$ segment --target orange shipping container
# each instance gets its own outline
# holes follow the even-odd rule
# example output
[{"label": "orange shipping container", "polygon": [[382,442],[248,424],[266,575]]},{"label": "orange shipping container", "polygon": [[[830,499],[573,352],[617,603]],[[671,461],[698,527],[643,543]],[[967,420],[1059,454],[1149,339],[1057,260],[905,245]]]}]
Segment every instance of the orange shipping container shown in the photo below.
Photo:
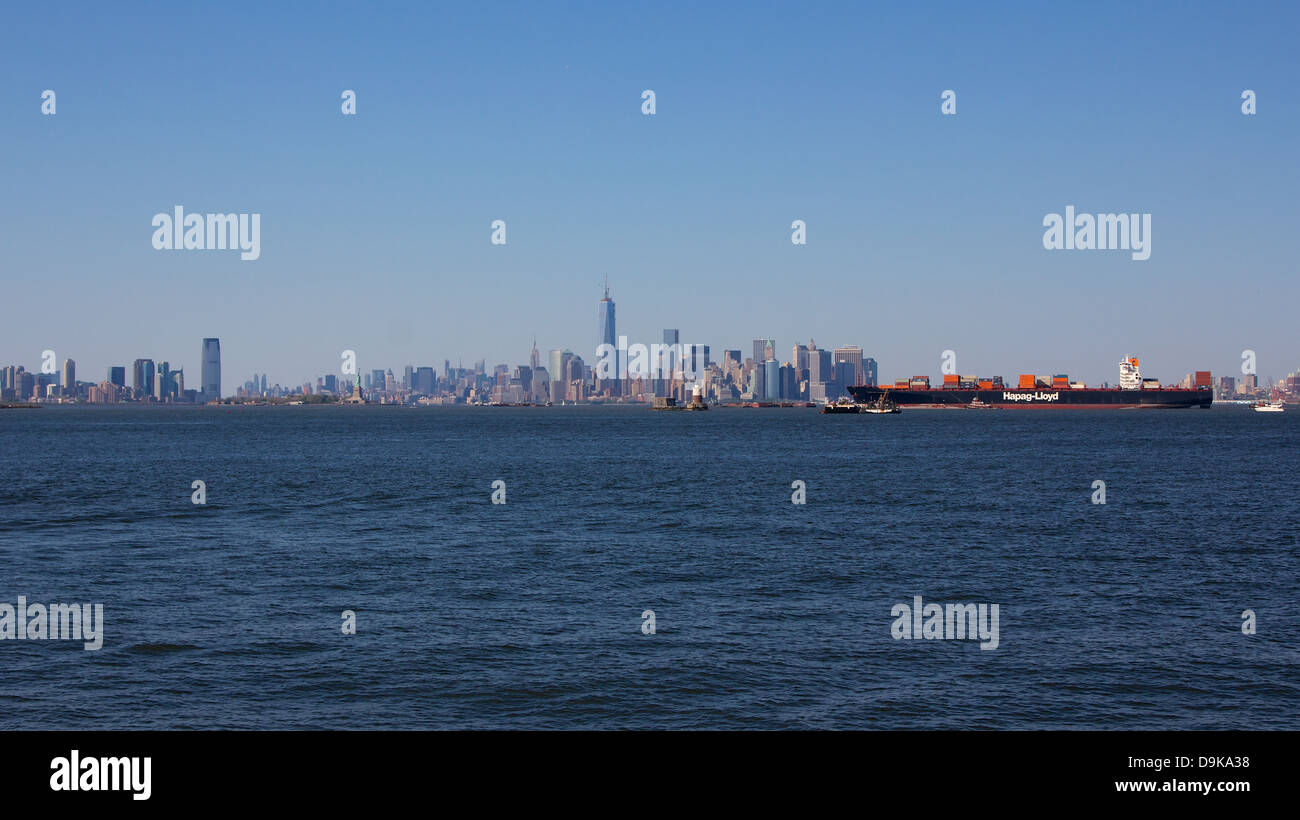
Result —
[{"label": "orange shipping container", "polygon": [[1035,376],[1032,374],[1019,374],[1019,388],[1031,388],[1035,387]]}]

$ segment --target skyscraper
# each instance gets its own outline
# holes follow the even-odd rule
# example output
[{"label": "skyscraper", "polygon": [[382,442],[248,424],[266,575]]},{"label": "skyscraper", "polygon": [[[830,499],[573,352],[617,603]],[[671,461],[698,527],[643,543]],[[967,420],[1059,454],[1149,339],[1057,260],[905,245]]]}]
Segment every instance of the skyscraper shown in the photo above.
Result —
[{"label": "skyscraper", "polygon": [[565,400],[569,365],[573,357],[572,351],[567,349],[555,349],[550,351],[550,365],[548,372],[551,379],[550,394],[552,402],[558,403]]},{"label": "skyscraper", "polygon": [[673,347],[680,344],[680,334],[678,329],[663,329],[663,344],[666,348],[657,361],[651,362],[652,366],[656,368],[655,391],[656,396],[668,396],[671,391],[672,380],[675,370],[679,363]]},{"label": "skyscraper", "polygon": [[169,362],[163,362],[158,365],[153,387],[153,394],[155,399],[161,401],[167,398],[170,392],[170,367]]},{"label": "skyscraper", "polygon": [[780,398],[784,400],[794,400],[799,398],[796,377],[796,369],[788,362],[779,367]]},{"label": "skyscraper", "polygon": [[822,401],[835,397],[834,389],[828,390],[828,385],[834,385],[834,374],[832,368],[831,352],[824,349],[810,348],[809,353],[809,399],[816,401]]},{"label": "skyscraper", "polygon": [[63,369],[62,392],[64,396],[75,396],[76,390],[75,367],[75,361],[70,358],[65,358]]},{"label": "skyscraper", "polygon": [[[845,362],[853,365],[852,385],[860,385],[864,383],[863,359],[861,348],[856,346],[834,348],[833,354],[835,363]],[[851,386],[847,383],[842,383],[842,386]]]},{"label": "skyscraper", "polygon": [[707,345],[686,343],[681,346],[680,364],[684,379],[689,382],[695,380],[702,379],[710,363],[710,347]]},{"label": "skyscraper", "polygon": [[202,346],[201,371],[201,398],[205,401],[214,401],[221,399],[221,356],[219,338],[204,338]]},{"label": "skyscraper", "polygon": [[552,378],[560,380],[564,379],[567,369],[568,363],[573,357],[573,351],[567,349],[555,349],[550,351],[549,372]]},{"label": "skyscraper", "polygon": [[835,382],[838,392],[842,394],[848,386],[854,385],[860,383],[857,373],[857,368],[853,362],[845,360],[839,360],[834,364],[835,378]]},{"label": "skyscraper", "polygon": [[753,359],[755,368],[754,375],[754,399],[763,399],[767,396],[765,362],[769,359],[775,359],[775,340],[761,338],[753,340]]},{"label": "skyscraper", "polygon": [[878,370],[875,358],[866,358],[863,363],[864,377],[863,385],[872,386],[877,386],[878,382]]},{"label": "skyscraper", "polygon": [[620,395],[622,370],[619,360],[620,353],[617,349],[617,343],[615,313],[615,305],[609,295],[608,280],[606,276],[604,295],[598,306],[598,332],[597,345],[607,344],[614,348],[610,364],[609,371],[613,376],[613,380],[604,384],[597,384],[597,390],[608,389],[612,395]]},{"label": "skyscraper", "polygon": [[436,381],[436,372],[434,368],[430,366],[420,366],[415,372],[415,383],[414,388],[416,392],[425,395],[433,395],[435,391]]},{"label": "skyscraper", "polygon": [[125,367],[117,366],[110,366],[108,373],[108,382],[119,387],[125,387]]},{"label": "skyscraper", "polygon": [[803,370],[808,368],[808,347],[797,343],[794,345],[791,363],[796,370]]},{"label": "skyscraper", "polygon": [[152,359],[135,359],[133,366],[133,390],[136,399],[148,398],[152,396],[154,383],[154,363]]},{"label": "skyscraper", "polygon": [[807,399],[808,397],[805,386],[809,379],[810,346],[795,344],[791,363],[794,371],[793,378],[795,385],[795,389],[787,398]]}]

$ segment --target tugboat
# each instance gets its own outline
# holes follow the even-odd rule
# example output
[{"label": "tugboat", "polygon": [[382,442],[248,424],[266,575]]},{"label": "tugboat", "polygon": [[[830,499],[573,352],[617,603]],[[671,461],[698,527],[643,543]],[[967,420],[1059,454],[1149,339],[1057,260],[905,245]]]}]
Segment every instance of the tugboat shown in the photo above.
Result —
[{"label": "tugboat", "polygon": [[969,409],[1000,409],[991,404],[982,401],[977,397],[972,399],[970,403],[964,406]]}]

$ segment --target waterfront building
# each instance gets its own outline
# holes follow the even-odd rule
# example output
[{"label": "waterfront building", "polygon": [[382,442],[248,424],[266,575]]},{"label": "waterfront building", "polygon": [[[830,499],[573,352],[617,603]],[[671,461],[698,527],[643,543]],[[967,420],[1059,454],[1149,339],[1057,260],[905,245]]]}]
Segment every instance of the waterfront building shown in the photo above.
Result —
[{"label": "waterfront building", "polygon": [[63,366],[63,370],[61,387],[63,396],[68,397],[75,398],[77,394],[75,374],[75,361],[70,358],[65,358]]},{"label": "waterfront building", "polygon": [[133,379],[132,386],[134,395],[137,400],[152,397],[154,390],[155,371],[153,359],[135,359],[133,366]]},{"label": "waterfront building", "polygon": [[202,344],[201,371],[201,382],[200,393],[204,401],[217,401],[221,399],[221,360],[220,343],[218,338],[204,338]]},{"label": "waterfront building", "polygon": [[170,380],[170,363],[165,361],[158,364],[153,387],[153,397],[158,401],[163,401],[169,396]]}]

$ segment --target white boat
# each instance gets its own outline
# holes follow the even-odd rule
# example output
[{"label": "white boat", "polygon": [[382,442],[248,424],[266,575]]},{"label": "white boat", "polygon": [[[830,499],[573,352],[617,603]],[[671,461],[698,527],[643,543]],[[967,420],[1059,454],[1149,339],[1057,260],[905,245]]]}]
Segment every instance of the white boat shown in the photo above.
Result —
[{"label": "white boat", "polygon": [[1256,403],[1253,409],[1257,412],[1284,412],[1284,405],[1278,387],[1272,386],[1272,382],[1270,378],[1269,382],[1272,389],[1271,401],[1267,402],[1261,400]]},{"label": "white boat", "polygon": [[859,412],[869,414],[897,414],[903,412],[893,400],[886,395],[882,395],[881,398],[874,402],[859,405]]}]

